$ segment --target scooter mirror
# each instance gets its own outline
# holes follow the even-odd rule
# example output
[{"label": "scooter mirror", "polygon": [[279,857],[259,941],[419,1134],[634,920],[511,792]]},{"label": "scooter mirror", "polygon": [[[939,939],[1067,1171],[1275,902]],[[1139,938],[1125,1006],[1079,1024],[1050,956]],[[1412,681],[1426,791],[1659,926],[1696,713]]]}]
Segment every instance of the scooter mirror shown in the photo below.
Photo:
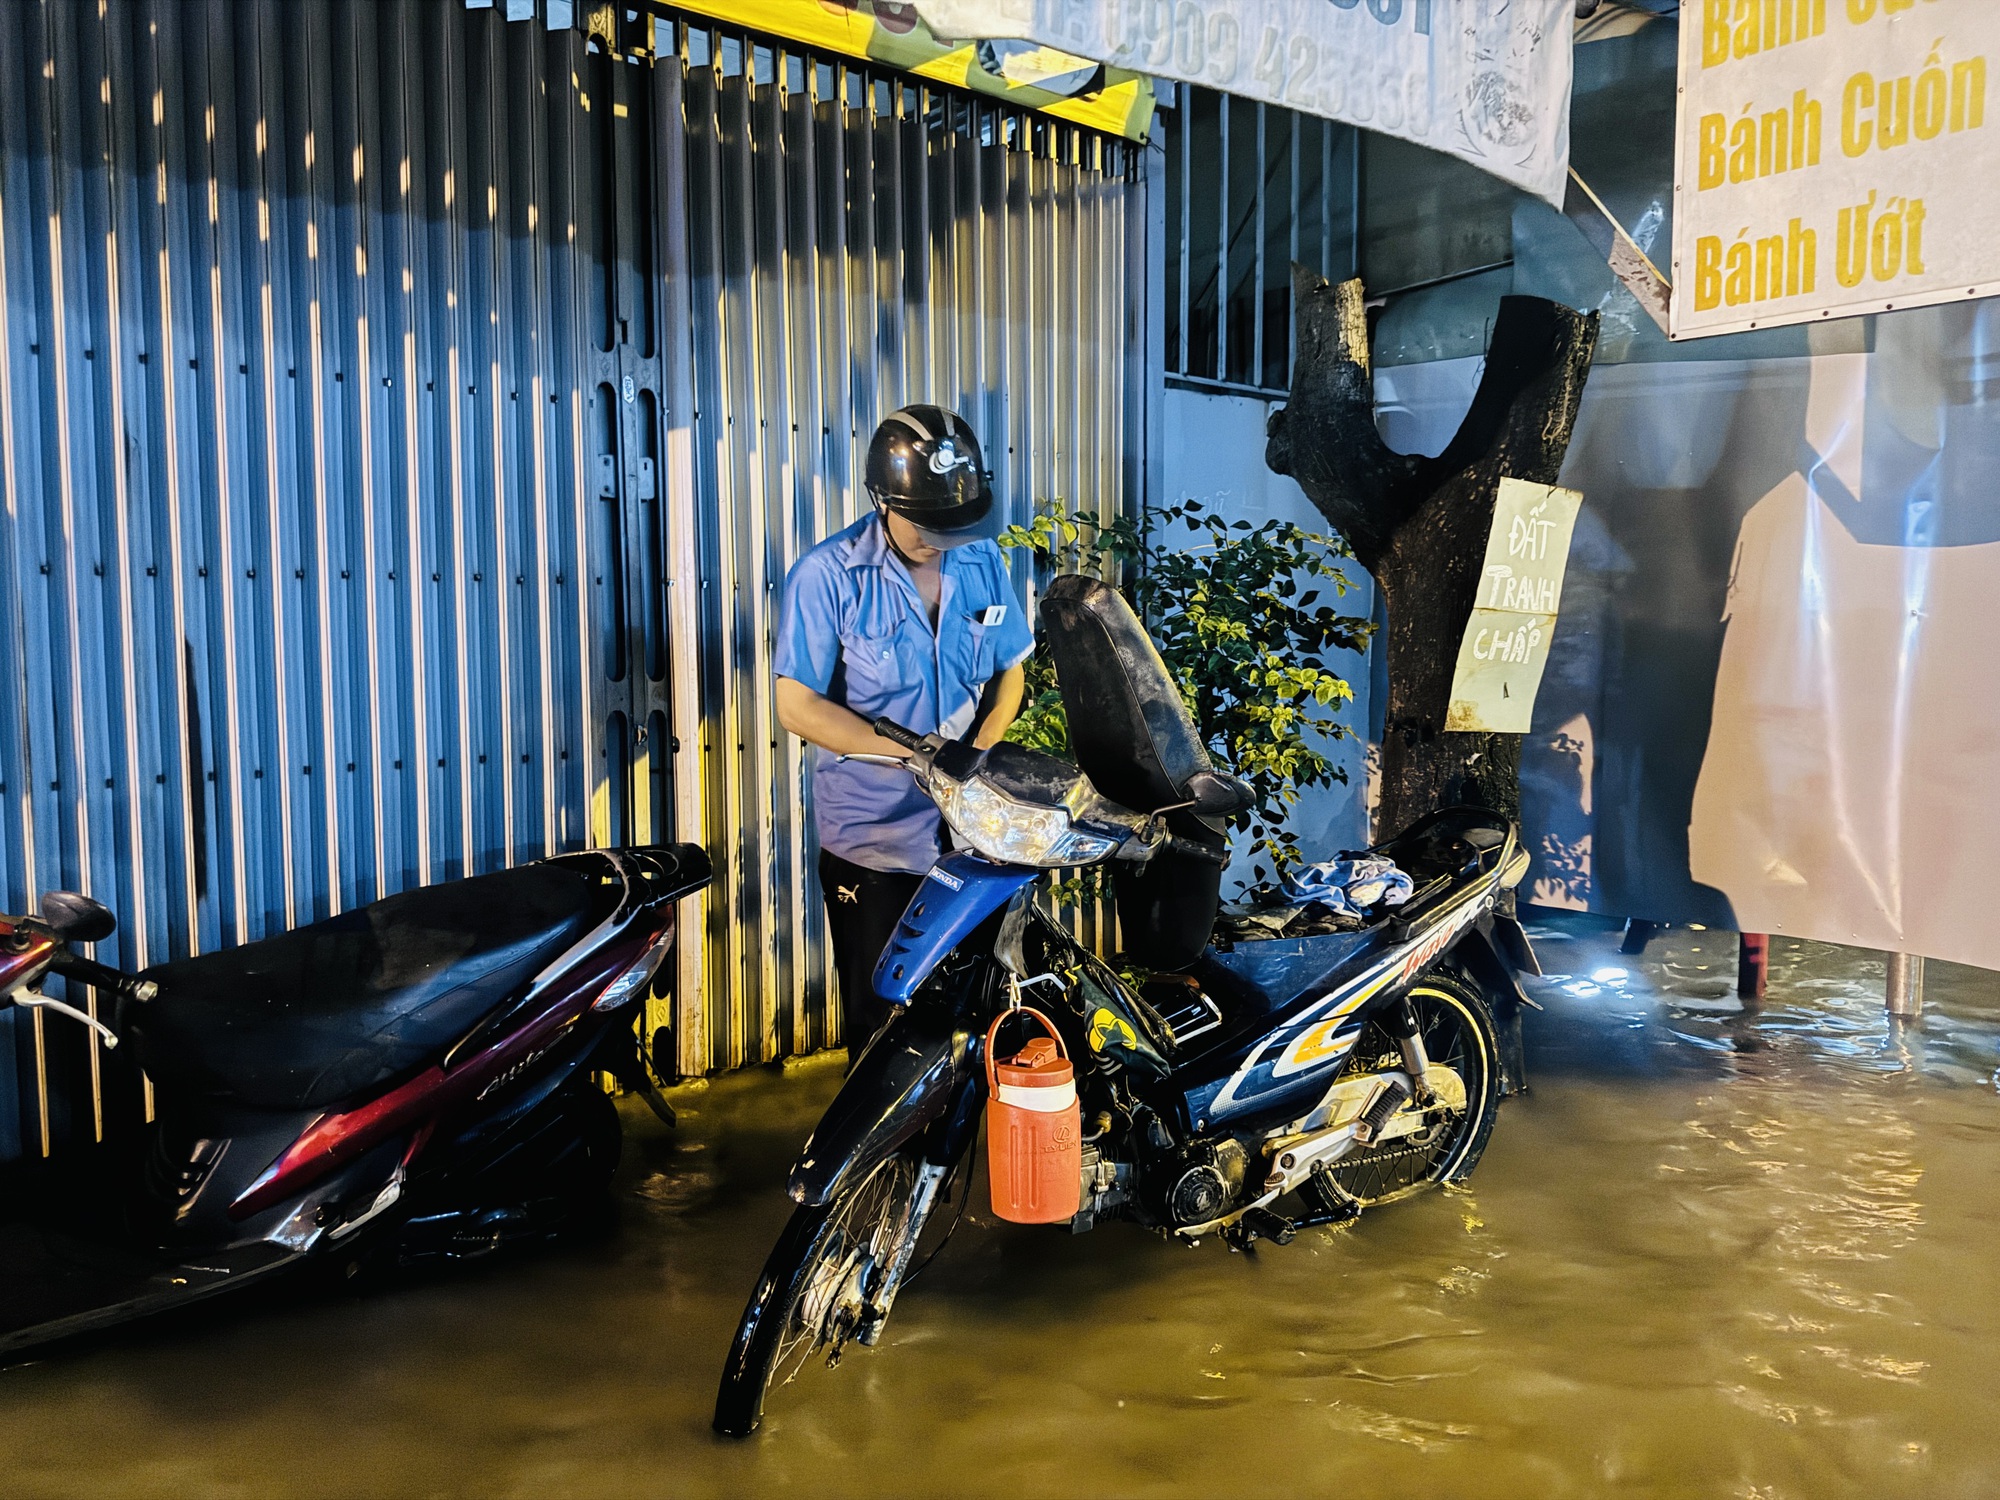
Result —
[{"label": "scooter mirror", "polygon": [[91,898],[75,892],[56,891],[45,893],[41,899],[39,918],[56,936],[66,942],[94,943],[110,937],[116,929],[116,918],[109,909]]},{"label": "scooter mirror", "polygon": [[1186,792],[1195,813],[1205,817],[1229,817],[1253,805],[1255,801],[1255,791],[1229,772],[1211,769],[1198,772],[1187,782]]}]

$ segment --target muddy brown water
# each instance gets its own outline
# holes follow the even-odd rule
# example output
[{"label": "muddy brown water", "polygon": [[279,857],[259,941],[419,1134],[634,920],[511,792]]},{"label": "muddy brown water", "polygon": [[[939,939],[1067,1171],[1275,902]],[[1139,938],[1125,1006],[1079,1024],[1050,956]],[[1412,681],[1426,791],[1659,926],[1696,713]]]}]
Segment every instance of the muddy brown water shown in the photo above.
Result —
[{"label": "muddy brown water", "polygon": [[2000,1495],[2000,1200],[1995,1196],[2000,976],[1933,964],[1924,1022],[1900,1031],[1883,1017],[1879,957],[1779,940],[1768,1003],[1750,1016],[1733,1001],[1734,937],[1681,931],[1628,960],[1601,927],[1571,921],[1540,927],[1547,978],[1529,1032],[1534,1092],[1509,1104],[1470,1188],[1415,1200],[1253,1255],[1173,1247],[1130,1225],[1077,1237],[992,1223],[979,1190],[949,1249],[901,1298],[882,1345],[775,1392],[760,1436],[728,1444],[707,1430],[715,1377],[744,1296],[785,1216],[784,1169],[839,1079],[837,1064],[754,1071],[679,1093],[686,1123],[672,1133],[629,1106],[620,1227],[605,1241],[378,1291],[216,1310],[0,1372],[0,1495],[109,1497],[959,1495],[1729,1496],[1762,1499]]}]

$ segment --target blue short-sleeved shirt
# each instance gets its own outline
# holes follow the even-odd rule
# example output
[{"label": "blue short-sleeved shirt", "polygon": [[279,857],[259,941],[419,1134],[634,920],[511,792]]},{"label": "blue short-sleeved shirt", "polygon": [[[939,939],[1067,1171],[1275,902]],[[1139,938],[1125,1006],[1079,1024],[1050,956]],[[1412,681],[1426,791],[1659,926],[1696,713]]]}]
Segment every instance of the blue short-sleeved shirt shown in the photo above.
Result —
[{"label": "blue short-sleeved shirt", "polygon": [[[1034,640],[997,545],[987,539],[947,551],[942,558],[938,627],[933,633],[924,599],[890,547],[882,520],[872,513],[813,548],[791,570],[786,584],[774,669],[870,720],[885,715],[914,731],[960,737],[971,731],[988,680],[1030,656]],[[928,870],[940,852],[938,811],[905,770],[844,759],[817,748],[813,756],[816,821],[822,848],[869,869],[918,873]]]}]

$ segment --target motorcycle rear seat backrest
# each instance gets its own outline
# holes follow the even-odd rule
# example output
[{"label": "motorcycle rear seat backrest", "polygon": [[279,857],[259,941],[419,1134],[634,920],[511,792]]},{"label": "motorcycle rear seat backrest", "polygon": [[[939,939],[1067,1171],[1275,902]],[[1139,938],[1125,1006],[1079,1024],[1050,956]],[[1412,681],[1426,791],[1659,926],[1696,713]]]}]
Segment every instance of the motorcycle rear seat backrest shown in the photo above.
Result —
[{"label": "motorcycle rear seat backrest", "polygon": [[1053,581],[1041,604],[1041,626],[1054,660],[1067,713],[1071,743],[1079,766],[1103,795],[1137,812],[1151,812],[1191,800],[1191,785],[1198,775],[1212,770],[1212,762],[1180,694],[1142,623],[1121,595],[1099,580],[1067,575]]},{"label": "motorcycle rear seat backrest", "polygon": [[613,911],[624,888],[605,856],[587,853],[415,890],[254,943],[155,967],[146,974],[161,985],[158,997],[128,1014],[141,1062],[163,1090],[187,1090],[272,1109],[311,1109],[352,1098],[441,1057],[445,1051]]},{"label": "motorcycle rear seat backrest", "polygon": [[[1225,818],[1249,803],[1248,789],[1213,768],[1206,746],[1154,644],[1125,598],[1099,580],[1067,575],[1053,581],[1041,604],[1040,623],[1057,672],[1076,762],[1100,793],[1133,811],[1149,813],[1175,807],[1166,824],[1175,833],[1221,850]],[[1119,913],[1128,956],[1143,966],[1166,972],[1184,969],[1204,950],[1218,911],[1221,868],[1213,863],[1176,855],[1159,855],[1142,870],[1120,869],[1116,877]],[[1182,806],[1200,797],[1206,817]]]}]

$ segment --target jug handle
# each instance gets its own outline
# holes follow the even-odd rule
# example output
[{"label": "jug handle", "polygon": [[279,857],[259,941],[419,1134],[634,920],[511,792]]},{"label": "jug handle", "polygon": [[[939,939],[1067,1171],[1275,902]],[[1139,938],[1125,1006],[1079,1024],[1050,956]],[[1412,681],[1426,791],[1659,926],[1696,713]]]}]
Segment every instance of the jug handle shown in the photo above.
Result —
[{"label": "jug handle", "polygon": [[997,1079],[995,1073],[994,1043],[998,1027],[1011,1016],[1023,1014],[1032,1016],[1041,1023],[1058,1048],[1059,1057],[1066,1061],[1070,1060],[1063,1038],[1049,1017],[1033,1007],[1024,1005],[1004,1009],[996,1015],[986,1034],[984,1066],[989,1098],[997,1094]]}]

